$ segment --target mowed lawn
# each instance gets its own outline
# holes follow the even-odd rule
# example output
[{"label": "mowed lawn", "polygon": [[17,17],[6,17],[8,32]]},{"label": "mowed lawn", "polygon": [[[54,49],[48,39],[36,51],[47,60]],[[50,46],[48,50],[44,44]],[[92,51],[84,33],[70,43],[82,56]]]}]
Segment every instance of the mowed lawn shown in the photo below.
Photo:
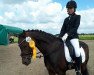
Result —
[{"label": "mowed lawn", "polygon": [[94,40],[94,35],[79,35],[79,38],[82,40]]}]

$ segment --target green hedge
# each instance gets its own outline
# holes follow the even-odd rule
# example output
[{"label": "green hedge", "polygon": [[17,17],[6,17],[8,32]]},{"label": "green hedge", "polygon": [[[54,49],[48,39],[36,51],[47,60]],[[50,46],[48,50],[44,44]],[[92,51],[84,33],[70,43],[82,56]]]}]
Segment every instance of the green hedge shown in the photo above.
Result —
[{"label": "green hedge", "polygon": [[79,35],[80,40],[94,40],[94,35]]}]

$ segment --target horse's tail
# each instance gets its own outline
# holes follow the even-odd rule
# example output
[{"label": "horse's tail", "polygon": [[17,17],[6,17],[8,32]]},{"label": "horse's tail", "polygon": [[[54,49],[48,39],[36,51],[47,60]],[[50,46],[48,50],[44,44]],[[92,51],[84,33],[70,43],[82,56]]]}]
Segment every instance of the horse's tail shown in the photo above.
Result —
[{"label": "horse's tail", "polygon": [[85,62],[82,66],[82,75],[89,75],[89,71],[87,65],[89,58],[89,49],[88,45],[84,42],[80,41],[80,46],[82,46],[85,52],[86,58]]}]

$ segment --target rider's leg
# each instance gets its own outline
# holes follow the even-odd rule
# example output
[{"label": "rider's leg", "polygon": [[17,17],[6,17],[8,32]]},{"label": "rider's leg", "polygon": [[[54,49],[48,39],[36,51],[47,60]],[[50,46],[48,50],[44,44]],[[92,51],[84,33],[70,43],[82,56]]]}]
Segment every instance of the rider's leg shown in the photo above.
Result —
[{"label": "rider's leg", "polygon": [[78,39],[71,39],[70,41],[73,46],[75,50],[75,53],[76,57],[80,57],[80,52],[79,48],[80,50],[79,41]]},{"label": "rider's leg", "polygon": [[69,41],[72,43],[72,44],[75,50],[75,54],[76,58],[75,60],[77,68],[77,71],[80,71],[81,63],[82,61],[80,53],[80,52],[79,39],[73,39]]}]

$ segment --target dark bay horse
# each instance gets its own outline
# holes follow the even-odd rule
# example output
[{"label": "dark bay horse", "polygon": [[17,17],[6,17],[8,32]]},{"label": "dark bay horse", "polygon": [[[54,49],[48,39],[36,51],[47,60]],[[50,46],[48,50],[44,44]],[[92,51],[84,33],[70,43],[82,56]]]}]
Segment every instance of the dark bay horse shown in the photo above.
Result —
[{"label": "dark bay horse", "polygon": [[[59,38],[54,36],[54,35],[47,33],[43,31],[35,30],[29,30],[27,31],[23,31],[23,33],[19,35],[18,39],[18,43],[21,50],[22,63],[26,65],[29,65],[31,62],[32,54],[32,50],[29,46],[28,42],[26,42],[25,38],[29,36],[30,37],[35,41],[36,46],[40,51],[43,55],[44,57],[44,62],[49,74],[50,75],[57,75],[55,74],[60,75],[66,75],[66,71],[69,70],[69,68],[67,64],[66,57],[65,59],[64,46],[64,42]],[[83,42],[80,42],[80,44],[84,49],[86,57],[85,62],[81,64],[81,71],[82,75],[89,75],[87,67],[87,63],[89,59],[89,50],[87,44]],[[76,68],[74,67],[76,65],[72,65],[74,66],[71,68],[72,69]]]}]

